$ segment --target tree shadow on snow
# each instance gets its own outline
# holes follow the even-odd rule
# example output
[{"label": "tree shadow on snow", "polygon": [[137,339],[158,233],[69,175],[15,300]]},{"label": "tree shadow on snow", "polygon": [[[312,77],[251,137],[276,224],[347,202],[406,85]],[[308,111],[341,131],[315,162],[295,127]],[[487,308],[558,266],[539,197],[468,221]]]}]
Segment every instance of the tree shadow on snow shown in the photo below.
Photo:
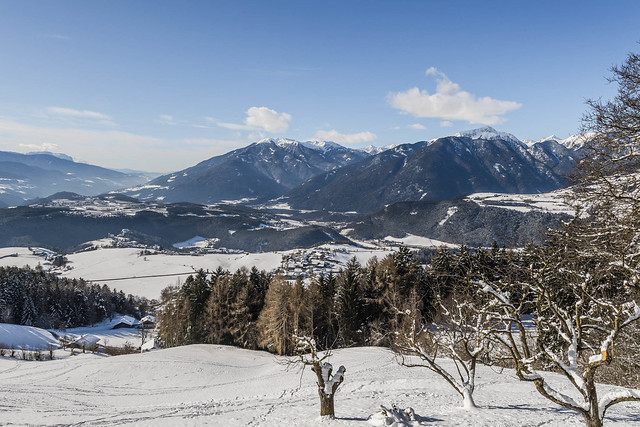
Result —
[{"label": "tree shadow on snow", "polygon": [[[445,421],[441,419],[422,416],[417,416],[415,421],[417,421],[421,423],[429,423],[441,422]],[[365,422],[369,421],[370,417],[362,418],[364,417],[335,417],[335,420],[346,421],[350,421]]]},{"label": "tree shadow on snow", "polygon": [[348,421],[359,421],[364,422],[368,420],[368,418],[358,417],[335,417],[335,420]]},{"label": "tree shadow on snow", "polygon": [[[512,404],[510,405],[501,406],[491,405],[483,406],[483,408],[494,410],[522,410],[534,412],[550,412],[559,413],[567,415],[574,415],[577,417],[581,417],[577,412],[561,407],[556,408],[531,406],[526,404]],[[610,422],[623,423],[623,425],[627,425],[640,422],[640,413],[625,413],[623,414],[615,413],[615,406],[607,412],[604,419],[605,423]]]},{"label": "tree shadow on snow", "polygon": [[482,406],[482,408],[493,410],[523,410],[535,412],[556,412],[570,414],[575,413],[573,414],[580,415],[566,408],[561,407],[557,408],[541,407],[532,406],[527,404],[511,404],[502,406],[492,405]]}]

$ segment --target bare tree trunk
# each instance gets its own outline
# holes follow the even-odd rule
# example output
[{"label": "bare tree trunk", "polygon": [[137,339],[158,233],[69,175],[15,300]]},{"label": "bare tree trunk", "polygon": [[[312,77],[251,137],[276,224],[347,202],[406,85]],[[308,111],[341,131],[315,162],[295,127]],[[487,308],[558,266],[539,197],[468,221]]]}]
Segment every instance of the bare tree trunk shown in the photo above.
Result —
[{"label": "bare tree trunk", "polygon": [[325,391],[318,389],[320,398],[321,408],[320,416],[328,416],[333,417],[335,416],[334,401],[334,394],[328,395],[323,392]]},{"label": "bare tree trunk", "polygon": [[473,399],[472,390],[468,389],[470,388],[465,387],[464,389],[463,387],[463,402],[464,400],[463,406],[465,410],[470,410],[477,409],[477,407]]},{"label": "bare tree trunk", "polygon": [[583,414],[585,421],[587,427],[602,427],[603,422],[600,416],[599,409],[599,401],[596,388],[594,376],[590,372],[586,374],[585,383],[587,394],[589,401],[589,410],[588,414]]},{"label": "bare tree trunk", "polygon": [[588,427],[602,427],[603,425],[602,421],[599,417],[599,415],[592,416],[591,414],[583,414],[583,417],[585,421],[585,426]]},{"label": "bare tree trunk", "polygon": [[339,368],[335,375],[332,375],[332,366],[328,363],[321,363],[317,361],[313,363],[312,371],[316,373],[317,379],[318,393],[320,398],[321,408],[321,416],[335,417],[334,400],[334,396],[337,389],[343,381],[344,377],[343,377],[345,370],[343,366]]}]

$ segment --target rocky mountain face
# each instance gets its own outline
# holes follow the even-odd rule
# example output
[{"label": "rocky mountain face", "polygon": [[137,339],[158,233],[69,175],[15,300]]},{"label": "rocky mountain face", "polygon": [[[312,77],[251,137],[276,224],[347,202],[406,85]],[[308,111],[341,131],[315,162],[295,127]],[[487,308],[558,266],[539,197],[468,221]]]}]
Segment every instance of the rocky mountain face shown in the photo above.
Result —
[{"label": "rocky mountain face", "polygon": [[312,177],[331,170],[360,161],[369,156],[366,152],[347,148],[331,142],[302,142],[286,139],[266,139],[220,156],[213,157],[185,170],[159,177],[143,187],[126,189],[125,193],[141,200],[159,200],[169,202],[186,201],[196,203],[214,203],[222,201],[235,201],[245,199],[256,202],[263,201],[278,197]]},{"label": "rocky mountain face", "polygon": [[565,175],[573,169],[578,154],[553,139],[527,145],[510,134],[501,133],[487,127],[477,130],[427,142],[400,145],[351,165],[316,176],[287,193],[283,199],[294,208],[333,211],[356,211],[360,213],[373,213],[390,204],[402,201],[440,201],[478,192],[519,193],[536,193],[550,191],[566,185]]},{"label": "rocky mountain face", "polygon": [[0,152],[0,207],[21,205],[28,200],[40,197],[44,197],[60,191],[67,191],[90,195],[94,195],[146,182],[148,178],[139,174],[128,174],[84,163],[74,162],[70,157],[47,153],[22,154],[11,152]]}]

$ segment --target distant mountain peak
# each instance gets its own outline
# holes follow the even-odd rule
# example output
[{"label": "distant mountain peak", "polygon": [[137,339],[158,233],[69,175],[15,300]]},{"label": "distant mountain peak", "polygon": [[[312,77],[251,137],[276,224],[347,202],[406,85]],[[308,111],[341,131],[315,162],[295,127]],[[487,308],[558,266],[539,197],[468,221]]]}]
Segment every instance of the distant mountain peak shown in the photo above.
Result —
[{"label": "distant mountain peak", "polygon": [[330,150],[344,148],[343,146],[334,142],[328,141],[314,140],[306,141],[302,142],[287,138],[264,138],[256,143],[259,144],[272,143],[282,148],[285,148],[293,146],[303,146],[312,149],[325,152]]},{"label": "distant mountain peak", "polygon": [[75,160],[70,156],[62,153],[55,153],[47,151],[40,151],[38,152],[30,152],[26,154],[29,155],[48,155],[59,158],[64,160],[73,161]]},{"label": "distant mountain peak", "polygon": [[258,144],[267,144],[272,143],[278,145],[291,145],[298,144],[298,141],[292,139],[286,138],[264,138],[256,142]]},{"label": "distant mountain peak", "polygon": [[572,135],[566,138],[561,138],[555,135],[551,135],[536,141],[530,140],[524,140],[525,144],[530,147],[534,145],[539,143],[543,143],[549,141],[553,141],[559,144],[564,146],[569,149],[574,150],[579,149],[583,147],[586,141],[593,137],[593,133],[584,134]]},{"label": "distant mountain peak", "polygon": [[502,140],[519,144],[523,144],[520,140],[512,134],[505,132],[498,131],[490,126],[486,126],[480,128],[464,131],[458,133],[453,136],[458,137],[465,137],[473,139],[492,140]]},{"label": "distant mountain peak", "polygon": [[365,152],[372,155],[375,155],[387,150],[392,149],[398,146],[400,144],[390,144],[392,145],[383,146],[379,146],[369,145],[361,150]]}]

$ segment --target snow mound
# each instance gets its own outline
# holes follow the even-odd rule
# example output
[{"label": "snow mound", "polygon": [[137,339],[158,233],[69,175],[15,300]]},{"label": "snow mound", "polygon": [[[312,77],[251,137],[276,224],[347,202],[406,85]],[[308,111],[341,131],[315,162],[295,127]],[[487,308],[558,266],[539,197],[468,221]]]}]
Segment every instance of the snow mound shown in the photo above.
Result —
[{"label": "snow mound", "polygon": [[27,349],[38,349],[45,350],[51,347],[58,348],[59,344],[58,340],[49,332],[43,329],[35,327],[1,323],[0,326],[0,347],[4,348]]},{"label": "snow mound", "polygon": [[399,408],[394,405],[390,408],[381,405],[381,410],[368,419],[369,424],[376,426],[389,426],[393,427],[406,426],[420,426],[421,417],[415,414],[414,410],[411,408],[403,409]]}]

